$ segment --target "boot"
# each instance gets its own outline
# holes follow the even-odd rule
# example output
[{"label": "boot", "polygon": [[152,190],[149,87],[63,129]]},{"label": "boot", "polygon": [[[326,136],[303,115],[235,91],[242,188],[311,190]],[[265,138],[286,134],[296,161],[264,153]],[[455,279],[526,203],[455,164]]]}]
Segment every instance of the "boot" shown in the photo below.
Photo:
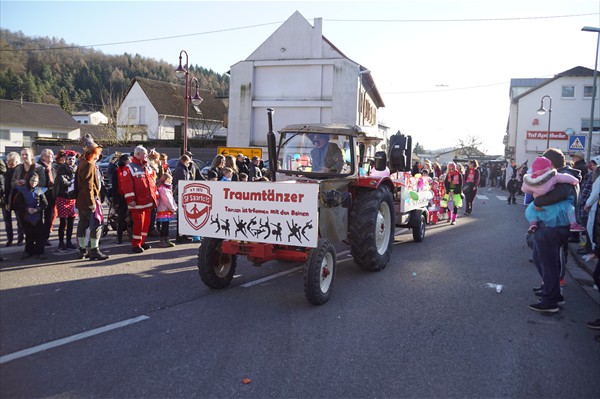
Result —
[{"label": "boot", "polygon": [[168,248],[169,247],[174,247],[176,246],[175,243],[171,242],[168,237],[165,237],[165,242]]},{"label": "boot", "polygon": [[451,220],[453,216],[453,215],[452,211],[448,211],[447,213],[448,217],[447,221],[450,222],[451,222]]},{"label": "boot", "polygon": [[102,253],[99,248],[92,248],[90,249],[89,258],[91,260],[105,260],[109,258],[109,256]]},{"label": "boot", "polygon": [[166,239],[165,237],[161,237],[159,242],[159,246],[160,248],[164,248],[168,247],[167,242],[166,244]]},{"label": "boot", "polygon": [[71,240],[68,240],[65,246],[68,249],[77,249],[77,247],[73,244]]},{"label": "boot", "polygon": [[86,248],[79,248],[78,260],[79,259],[89,258],[89,255]]},{"label": "boot", "polygon": [[454,213],[452,217],[451,225],[455,225],[456,224],[457,214],[458,213]]},{"label": "boot", "polygon": [[63,240],[60,240],[59,243],[58,247],[58,251],[62,252],[66,250],[66,248],[65,244]]}]

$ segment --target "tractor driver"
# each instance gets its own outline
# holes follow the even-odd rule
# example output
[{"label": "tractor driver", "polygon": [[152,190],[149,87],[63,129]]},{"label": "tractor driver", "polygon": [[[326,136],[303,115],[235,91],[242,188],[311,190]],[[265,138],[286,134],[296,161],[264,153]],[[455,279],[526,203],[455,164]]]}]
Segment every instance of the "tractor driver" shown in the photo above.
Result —
[{"label": "tractor driver", "polygon": [[312,166],[312,172],[327,172],[340,173],[344,164],[343,153],[336,143],[329,143],[329,135],[325,134],[314,134],[309,137],[315,146],[315,148],[311,150]]}]

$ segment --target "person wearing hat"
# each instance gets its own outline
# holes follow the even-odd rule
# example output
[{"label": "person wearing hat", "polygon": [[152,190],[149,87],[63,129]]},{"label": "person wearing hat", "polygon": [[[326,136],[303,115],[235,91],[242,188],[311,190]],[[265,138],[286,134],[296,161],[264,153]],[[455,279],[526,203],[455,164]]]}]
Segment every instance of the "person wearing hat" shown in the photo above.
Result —
[{"label": "person wearing hat", "polygon": [[588,170],[585,159],[585,156],[583,152],[576,152],[571,155],[573,159],[574,165],[573,163],[573,168],[579,170],[581,173],[582,181],[587,176]]},{"label": "person wearing hat", "polygon": [[[80,159],[76,174],[76,185],[77,189],[76,206],[79,213],[79,220],[77,228],[77,238],[79,246],[79,260],[87,257],[91,260],[104,260],[109,258],[99,250],[99,243],[101,235],[103,216],[100,195],[101,185],[99,175],[96,164],[102,153],[102,147],[97,144],[88,133],[80,139],[80,144],[83,148],[84,152]],[[90,228],[90,250],[87,254],[86,230]]]},{"label": "person wearing hat", "polygon": [[74,219],[78,216],[75,206],[76,199],[72,195],[74,190],[70,190],[74,185],[74,181],[76,173],[76,159],[77,155],[75,151],[68,150],[62,154],[66,161],[57,167],[57,174],[54,187],[57,212],[60,221],[58,230],[59,242],[58,251],[64,251],[70,249],[78,249],[72,242]]},{"label": "person wearing hat", "polygon": [[344,162],[342,151],[336,143],[329,142],[330,138],[328,134],[314,134],[310,138],[315,147],[311,150],[312,166],[312,172],[324,172],[341,173]]},{"label": "person wearing hat", "polygon": [[[526,174],[523,179],[522,189],[524,193],[532,194],[535,197],[543,195],[554,189],[557,184],[562,183],[573,185],[579,185],[579,180],[570,174],[564,173],[559,173],[554,169],[550,160],[542,156],[536,158],[532,164],[532,170],[531,174]],[[564,210],[568,215],[571,231],[585,231],[585,229],[577,223],[575,215],[575,210],[572,204],[567,202],[566,208]],[[528,233],[533,233],[537,228],[537,223],[540,219],[532,218]]]}]

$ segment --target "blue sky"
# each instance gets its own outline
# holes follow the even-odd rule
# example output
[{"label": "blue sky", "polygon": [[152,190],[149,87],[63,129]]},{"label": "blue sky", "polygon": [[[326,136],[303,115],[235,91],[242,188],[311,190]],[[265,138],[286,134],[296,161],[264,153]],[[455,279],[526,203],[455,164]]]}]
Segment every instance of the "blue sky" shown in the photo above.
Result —
[{"label": "blue sky", "polygon": [[[509,107],[508,91],[511,78],[550,77],[576,66],[593,68],[597,35],[580,31],[583,26],[600,27],[600,2],[596,0],[545,1],[531,0],[442,1],[436,0],[371,2],[349,1],[294,2],[218,1],[165,2],[161,1],[128,2],[46,1],[39,2],[2,0],[0,4],[0,26],[11,31],[22,31],[25,35],[63,38],[68,43],[92,47],[107,54],[130,53],[177,63],[180,50],[185,49],[189,53],[190,62],[223,74],[234,64],[246,58],[288,18],[297,10],[312,24],[315,17],[323,17],[323,34],[348,57],[371,70],[386,105],[380,112],[381,120],[393,129],[413,136],[413,142],[420,142],[427,150],[455,145],[460,137],[474,136],[483,141],[483,148],[496,155],[503,152],[502,138],[505,133]],[[596,15],[549,18],[576,14],[592,14]]]}]

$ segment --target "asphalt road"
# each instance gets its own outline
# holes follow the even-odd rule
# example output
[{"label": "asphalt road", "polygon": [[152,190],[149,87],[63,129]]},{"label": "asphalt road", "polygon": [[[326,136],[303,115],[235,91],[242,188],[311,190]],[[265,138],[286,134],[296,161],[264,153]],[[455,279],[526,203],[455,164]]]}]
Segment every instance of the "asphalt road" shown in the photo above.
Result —
[{"label": "asphalt road", "polygon": [[302,265],[271,262],[257,268],[241,258],[233,284],[225,290],[212,290],[201,284],[195,264],[198,244],[184,244],[172,249],[152,249],[140,255],[131,254],[129,245],[115,245],[113,231],[101,244],[112,257],[104,262],[78,261],[75,253],[51,253],[47,261],[18,260],[18,252],[2,250],[6,260],[0,264],[0,397],[131,397],[360,398],[383,397],[521,397],[600,398],[600,345],[584,323],[600,317],[599,303],[568,274],[564,293],[567,302],[559,314],[545,315],[531,311],[527,306],[536,300],[530,289],[540,283],[523,238],[527,226],[522,205],[507,206],[501,190],[483,188],[470,217],[460,217],[455,227],[443,222],[428,228],[424,242],[415,243],[409,230],[399,230],[391,262],[385,270],[373,274],[355,267],[345,245],[338,245],[339,261],[331,300],[322,306],[311,306],[304,297]]}]

